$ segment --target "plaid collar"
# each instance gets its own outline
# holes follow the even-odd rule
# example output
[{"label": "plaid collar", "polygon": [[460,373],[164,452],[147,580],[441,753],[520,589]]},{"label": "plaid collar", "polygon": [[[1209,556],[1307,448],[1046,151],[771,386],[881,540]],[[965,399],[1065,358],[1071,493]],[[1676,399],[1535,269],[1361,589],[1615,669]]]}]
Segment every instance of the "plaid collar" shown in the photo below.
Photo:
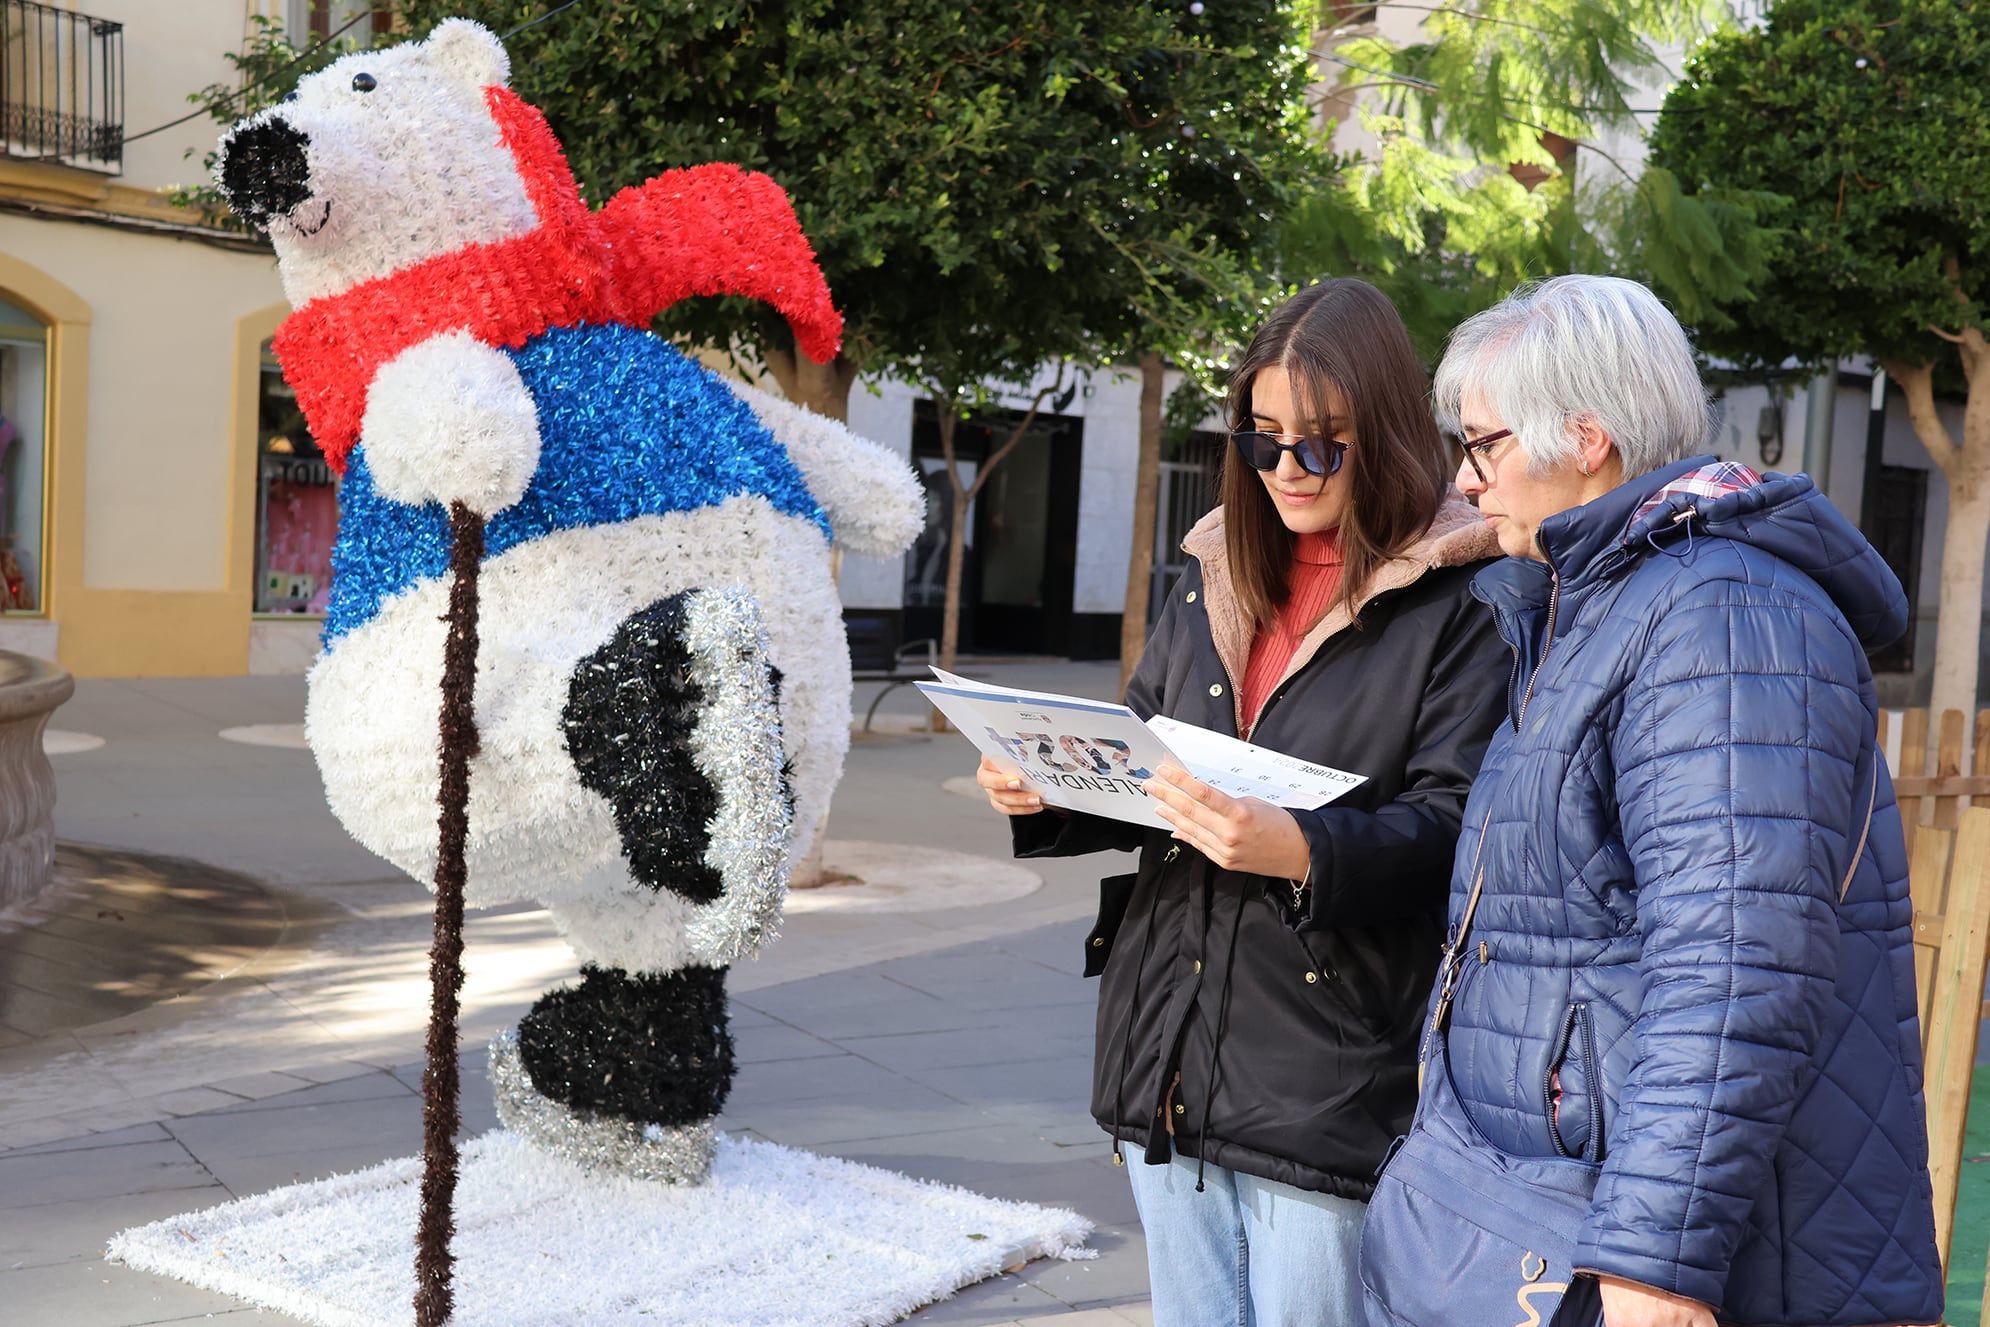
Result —
[{"label": "plaid collar", "polygon": [[1688,472],[1667,483],[1648,497],[1633,515],[1626,528],[1632,528],[1675,496],[1686,495],[1708,498],[1718,498],[1739,490],[1756,486],[1763,482],[1763,476],[1746,465],[1733,462],[1716,462]]}]

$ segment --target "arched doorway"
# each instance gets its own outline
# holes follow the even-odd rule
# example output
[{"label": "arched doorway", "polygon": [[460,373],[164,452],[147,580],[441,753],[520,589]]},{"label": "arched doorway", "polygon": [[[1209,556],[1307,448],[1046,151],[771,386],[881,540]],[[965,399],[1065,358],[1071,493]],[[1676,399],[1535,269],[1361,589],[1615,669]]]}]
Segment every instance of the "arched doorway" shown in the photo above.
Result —
[{"label": "arched doorway", "polygon": [[11,616],[43,616],[47,600],[49,329],[41,318],[0,292],[0,610]]}]

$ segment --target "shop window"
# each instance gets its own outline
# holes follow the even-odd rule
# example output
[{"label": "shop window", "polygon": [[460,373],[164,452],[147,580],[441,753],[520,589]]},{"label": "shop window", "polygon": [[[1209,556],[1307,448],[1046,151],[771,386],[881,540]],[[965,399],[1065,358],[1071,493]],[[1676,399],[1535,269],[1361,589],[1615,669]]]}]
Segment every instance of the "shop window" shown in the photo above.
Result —
[{"label": "shop window", "polygon": [[268,614],[322,614],[329,598],[331,579],[330,555],[337,528],[337,480],[310,434],[293,390],[285,381],[267,342],[263,347],[258,399],[257,552],[254,612]]},{"label": "shop window", "polygon": [[0,608],[10,613],[40,613],[44,601],[47,329],[32,313],[0,299]]}]

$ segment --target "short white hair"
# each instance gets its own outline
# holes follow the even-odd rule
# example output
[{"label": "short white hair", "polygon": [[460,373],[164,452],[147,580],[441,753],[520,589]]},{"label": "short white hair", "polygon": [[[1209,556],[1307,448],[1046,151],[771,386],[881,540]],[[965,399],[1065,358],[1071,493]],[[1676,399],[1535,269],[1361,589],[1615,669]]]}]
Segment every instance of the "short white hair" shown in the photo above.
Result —
[{"label": "short white hair", "polygon": [[1579,448],[1578,423],[1593,420],[1614,442],[1628,479],[1704,450],[1713,426],[1709,400],[1684,331],[1664,304],[1644,285],[1620,278],[1578,274],[1526,285],[1497,305],[1466,320],[1453,333],[1435,377],[1434,400],[1440,419],[1455,429],[1466,401],[1489,409],[1513,433],[1534,474],[1575,464]]}]

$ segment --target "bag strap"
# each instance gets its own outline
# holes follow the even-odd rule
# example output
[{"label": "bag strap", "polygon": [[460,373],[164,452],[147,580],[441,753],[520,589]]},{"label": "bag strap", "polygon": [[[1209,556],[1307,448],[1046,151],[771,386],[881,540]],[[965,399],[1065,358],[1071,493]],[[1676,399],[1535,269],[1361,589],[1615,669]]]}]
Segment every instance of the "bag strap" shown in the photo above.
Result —
[{"label": "bag strap", "polygon": [[1442,979],[1426,1040],[1426,1045],[1443,1031],[1455,991],[1460,961],[1482,891],[1484,875],[1481,862],[1491,815],[1490,809],[1481,830],[1472,868],[1473,882],[1457,931],[1445,948],[1441,962]]}]

